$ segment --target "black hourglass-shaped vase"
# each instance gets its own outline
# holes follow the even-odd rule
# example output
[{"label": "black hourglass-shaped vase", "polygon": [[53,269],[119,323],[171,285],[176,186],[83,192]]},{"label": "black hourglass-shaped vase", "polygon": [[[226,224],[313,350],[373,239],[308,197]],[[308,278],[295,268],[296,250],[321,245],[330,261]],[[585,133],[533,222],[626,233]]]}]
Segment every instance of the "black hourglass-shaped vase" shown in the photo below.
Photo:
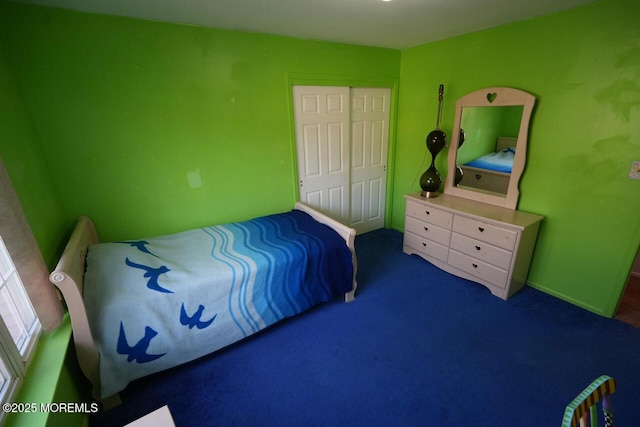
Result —
[{"label": "black hourglass-shaped vase", "polygon": [[437,197],[439,195],[438,191],[442,183],[442,178],[435,166],[435,160],[437,155],[444,147],[446,143],[446,134],[437,128],[427,136],[426,143],[427,148],[431,154],[432,158],[430,167],[423,173],[420,179],[420,185],[422,189],[421,195],[424,197],[429,198]]}]

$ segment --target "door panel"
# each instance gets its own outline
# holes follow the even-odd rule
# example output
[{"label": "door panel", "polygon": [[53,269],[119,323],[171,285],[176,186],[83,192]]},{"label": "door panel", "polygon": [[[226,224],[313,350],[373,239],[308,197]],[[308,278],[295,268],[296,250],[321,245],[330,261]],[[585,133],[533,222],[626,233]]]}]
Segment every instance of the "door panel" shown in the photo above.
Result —
[{"label": "door panel", "polygon": [[343,223],[349,223],[349,190],[348,185],[350,177],[349,164],[349,88],[339,87],[294,86],[294,100],[300,197],[302,201]]},{"label": "door panel", "polygon": [[357,192],[359,197],[352,197],[351,204],[351,225],[360,233],[370,231],[384,227],[384,220],[386,189],[386,176],[388,147],[390,90],[385,88],[353,88],[351,92],[351,185],[352,191]]}]

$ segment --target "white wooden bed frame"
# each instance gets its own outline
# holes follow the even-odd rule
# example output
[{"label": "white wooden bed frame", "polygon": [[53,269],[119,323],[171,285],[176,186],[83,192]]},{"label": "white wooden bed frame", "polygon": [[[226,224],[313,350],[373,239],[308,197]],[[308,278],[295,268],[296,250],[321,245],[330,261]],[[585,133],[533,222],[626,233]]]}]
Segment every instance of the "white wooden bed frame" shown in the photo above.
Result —
[{"label": "white wooden bed frame", "polygon": [[[87,216],[81,216],[69,240],[55,269],[50,275],[50,280],[60,291],[67,305],[72,325],[73,335],[77,357],[81,370],[92,384],[92,394],[93,398],[103,403],[103,408],[107,409],[120,404],[120,399],[118,394],[102,399],[100,395],[100,381],[99,368],[100,356],[94,339],[92,335],[83,298],[83,282],[86,256],[89,245],[98,243],[99,239],[93,223]],[[352,289],[345,296],[345,301],[349,302],[355,299],[357,262],[355,251],[355,239],[356,231],[298,201],[294,207],[307,213],[319,222],[327,225],[333,229],[342,237],[352,253],[354,272]]]}]

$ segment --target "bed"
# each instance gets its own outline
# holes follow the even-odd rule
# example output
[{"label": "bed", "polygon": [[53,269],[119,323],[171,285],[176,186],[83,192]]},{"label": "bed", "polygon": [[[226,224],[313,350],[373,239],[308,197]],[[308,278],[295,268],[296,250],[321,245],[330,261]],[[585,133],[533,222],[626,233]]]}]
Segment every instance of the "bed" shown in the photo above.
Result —
[{"label": "bed", "polygon": [[495,152],[490,153],[468,162],[464,163],[461,167],[463,171],[463,176],[460,185],[479,189],[497,193],[506,194],[509,185],[509,181],[514,159],[517,138],[505,137],[498,137],[496,144]]},{"label": "bed", "polygon": [[88,217],[80,218],[50,279],[60,291],[68,307],[79,366],[92,384],[92,396],[108,408],[119,404],[119,393],[130,381],[192,361],[244,339],[273,324],[342,295],[348,303],[355,298],[357,264],[354,245],[356,231],[299,202],[291,211],[240,222],[201,228],[148,239],[100,243],[94,225]]}]

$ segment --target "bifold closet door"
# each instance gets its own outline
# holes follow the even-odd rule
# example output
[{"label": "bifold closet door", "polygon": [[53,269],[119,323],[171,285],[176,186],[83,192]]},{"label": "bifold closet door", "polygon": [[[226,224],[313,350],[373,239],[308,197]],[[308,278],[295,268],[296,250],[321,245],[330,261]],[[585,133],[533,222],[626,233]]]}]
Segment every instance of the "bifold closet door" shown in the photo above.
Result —
[{"label": "bifold closet door", "polygon": [[386,172],[388,147],[390,90],[385,88],[360,88],[313,86],[295,86],[293,90],[294,96],[295,124],[300,200],[341,222],[353,227],[360,233],[384,227],[384,214],[386,190]]}]

